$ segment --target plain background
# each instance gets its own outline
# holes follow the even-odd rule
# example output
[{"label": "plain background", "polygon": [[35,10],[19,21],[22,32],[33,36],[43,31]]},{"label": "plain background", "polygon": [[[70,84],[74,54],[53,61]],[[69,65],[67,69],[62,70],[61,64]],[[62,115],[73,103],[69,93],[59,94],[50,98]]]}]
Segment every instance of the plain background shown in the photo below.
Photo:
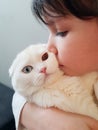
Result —
[{"label": "plain background", "polygon": [[40,42],[47,42],[48,36],[48,31],[46,27],[38,22],[33,15],[31,11],[31,0],[0,0],[0,82],[12,88],[10,78],[8,72],[9,68],[17,53],[18,53],[26,47],[31,44],[34,44]]}]

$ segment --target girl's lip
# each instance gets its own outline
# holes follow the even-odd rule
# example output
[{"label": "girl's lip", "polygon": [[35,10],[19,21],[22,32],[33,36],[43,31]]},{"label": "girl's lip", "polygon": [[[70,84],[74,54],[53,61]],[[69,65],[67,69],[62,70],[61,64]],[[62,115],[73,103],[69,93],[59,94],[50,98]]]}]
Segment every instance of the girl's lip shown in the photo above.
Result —
[{"label": "girl's lip", "polygon": [[63,65],[59,65],[59,67],[62,71],[63,68]]},{"label": "girl's lip", "polygon": [[59,64],[59,66],[63,67],[62,66],[64,65]]}]

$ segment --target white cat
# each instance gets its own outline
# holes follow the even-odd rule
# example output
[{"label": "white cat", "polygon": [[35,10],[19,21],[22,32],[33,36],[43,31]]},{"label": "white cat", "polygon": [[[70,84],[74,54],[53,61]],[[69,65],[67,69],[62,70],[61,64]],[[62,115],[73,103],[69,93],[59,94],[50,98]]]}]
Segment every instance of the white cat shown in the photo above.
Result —
[{"label": "white cat", "polygon": [[[97,103],[98,95],[98,72],[94,72],[80,76],[66,76],[59,68],[59,66],[57,60],[55,56],[52,52],[48,52],[46,49],[46,46],[41,44],[36,44],[38,45],[32,45],[27,48],[17,55],[17,56],[9,70],[10,75],[12,79],[12,83],[14,90],[18,92],[26,98],[29,102],[33,102],[43,107],[51,107],[53,106],[63,110],[66,111],[74,112],[87,115],[92,117],[96,119],[98,119],[98,108]],[[96,98],[94,95],[96,94]]]}]

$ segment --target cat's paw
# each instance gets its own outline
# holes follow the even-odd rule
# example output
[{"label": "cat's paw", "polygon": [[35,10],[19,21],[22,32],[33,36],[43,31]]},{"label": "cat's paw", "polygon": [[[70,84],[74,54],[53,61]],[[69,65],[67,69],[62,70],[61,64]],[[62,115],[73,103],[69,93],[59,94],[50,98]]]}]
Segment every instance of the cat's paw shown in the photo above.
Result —
[{"label": "cat's paw", "polygon": [[52,95],[49,93],[45,91],[42,91],[34,95],[33,96],[33,102],[42,107],[46,107],[44,108],[49,107],[50,107],[54,106],[53,99]]},{"label": "cat's paw", "polygon": [[37,93],[34,95],[33,96],[33,102],[42,107],[46,107],[44,108],[49,107],[53,107],[51,106],[57,107],[63,109],[65,109],[61,107],[64,106],[64,108],[66,104],[65,99],[65,97],[63,93],[58,90],[44,90],[42,91],[41,91]]}]

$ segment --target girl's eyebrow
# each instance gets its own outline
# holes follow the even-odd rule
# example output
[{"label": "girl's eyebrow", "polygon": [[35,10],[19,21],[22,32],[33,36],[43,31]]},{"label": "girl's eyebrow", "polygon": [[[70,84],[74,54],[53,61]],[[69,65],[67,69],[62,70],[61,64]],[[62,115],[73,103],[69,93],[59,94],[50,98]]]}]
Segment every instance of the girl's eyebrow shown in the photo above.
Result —
[{"label": "girl's eyebrow", "polygon": [[45,24],[49,26],[50,24],[50,26],[56,24],[54,23],[60,20],[62,20],[62,18],[60,17],[52,17],[50,18],[49,18],[45,20]]},{"label": "girl's eyebrow", "polygon": [[57,19],[57,17],[45,17],[45,19],[44,20],[46,25],[53,25],[55,23],[55,19]]},{"label": "girl's eyebrow", "polygon": [[71,18],[67,16],[63,17],[62,16],[58,16],[56,17],[51,17],[45,18],[45,24],[48,26],[54,25],[56,22],[63,21],[63,20],[66,21]]},{"label": "girl's eyebrow", "polygon": [[46,22],[45,20],[45,24],[48,26],[54,25],[56,23],[53,21],[48,21]]}]

